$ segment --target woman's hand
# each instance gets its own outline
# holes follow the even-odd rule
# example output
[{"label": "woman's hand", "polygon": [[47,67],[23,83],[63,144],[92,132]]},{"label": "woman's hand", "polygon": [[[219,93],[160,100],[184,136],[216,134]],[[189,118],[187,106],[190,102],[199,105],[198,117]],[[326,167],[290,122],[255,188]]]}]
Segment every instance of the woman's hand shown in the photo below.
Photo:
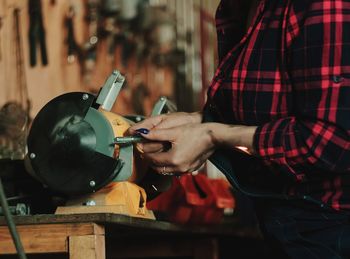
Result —
[{"label": "woman's hand", "polygon": [[[141,122],[136,124],[129,128],[127,134],[129,135],[133,135],[136,133],[144,133],[154,129],[165,129],[177,127],[183,125],[195,123],[200,123],[202,119],[202,114],[198,112],[192,113],[179,112],[177,113],[164,114],[148,118]],[[154,153],[163,151],[169,148],[168,142],[163,142],[159,140],[151,141],[146,143],[138,144],[137,147],[138,150],[145,153]]]},{"label": "woman's hand", "polygon": [[151,165],[155,171],[161,174],[180,173],[192,172],[198,169],[214,151],[216,146],[215,140],[212,129],[212,124],[208,123],[192,123],[188,124],[184,124],[176,127],[166,128],[160,128],[155,127],[147,134],[141,134],[147,139],[151,141],[158,141],[170,143],[170,147],[167,151],[159,152],[144,152],[143,156],[151,162]]},{"label": "woman's hand", "polygon": [[192,123],[170,128],[164,129],[153,128],[148,134],[142,134],[143,137],[151,141],[155,141],[166,142],[170,144],[170,148],[164,151],[152,152],[144,152],[143,156],[151,162],[151,166],[159,173],[163,174],[192,172],[198,169],[214,152],[216,148],[221,147],[234,149],[240,147],[244,147],[249,154],[254,154],[253,145],[253,137],[257,126],[231,125],[216,123]]}]

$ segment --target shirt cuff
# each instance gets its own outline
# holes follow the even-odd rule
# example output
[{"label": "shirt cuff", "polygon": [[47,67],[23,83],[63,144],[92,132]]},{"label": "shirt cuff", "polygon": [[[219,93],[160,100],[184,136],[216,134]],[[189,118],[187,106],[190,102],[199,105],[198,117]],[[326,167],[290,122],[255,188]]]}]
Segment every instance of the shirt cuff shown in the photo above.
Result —
[{"label": "shirt cuff", "polygon": [[288,144],[289,134],[293,134],[293,130],[289,130],[293,125],[293,118],[284,118],[257,127],[254,136],[253,142],[253,146],[255,150],[255,154],[263,160],[266,165],[275,165],[277,164],[281,172],[284,172],[291,176],[297,180],[301,180],[303,178],[304,174],[289,164],[287,153],[293,152],[290,149],[288,152]]}]

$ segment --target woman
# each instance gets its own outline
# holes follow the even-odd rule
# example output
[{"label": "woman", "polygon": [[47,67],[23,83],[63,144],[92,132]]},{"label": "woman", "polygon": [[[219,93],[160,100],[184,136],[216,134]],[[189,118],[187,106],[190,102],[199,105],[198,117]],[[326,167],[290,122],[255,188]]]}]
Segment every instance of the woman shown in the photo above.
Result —
[{"label": "woman", "polygon": [[[141,133],[149,141],[139,147],[157,172],[163,174],[185,173],[194,171],[216,152],[221,150],[232,151],[231,160],[242,155],[234,150],[244,146],[255,160],[267,166],[257,174],[249,173],[258,179],[257,184],[265,181],[264,192],[254,191],[250,193],[255,204],[262,231],[273,246],[292,258],[350,258],[350,229],[348,212],[350,208],[350,40],[350,1],[340,0],[270,0],[252,1],[250,11],[254,13],[247,32],[242,33],[242,20],[250,14],[241,10],[247,1],[222,1],[219,6],[216,15],[220,63],[208,92],[208,99],[203,113],[177,113],[150,118],[130,128],[129,134]],[[164,149],[160,142],[170,142],[172,147]],[[227,177],[231,179],[230,172],[225,171]]]}]

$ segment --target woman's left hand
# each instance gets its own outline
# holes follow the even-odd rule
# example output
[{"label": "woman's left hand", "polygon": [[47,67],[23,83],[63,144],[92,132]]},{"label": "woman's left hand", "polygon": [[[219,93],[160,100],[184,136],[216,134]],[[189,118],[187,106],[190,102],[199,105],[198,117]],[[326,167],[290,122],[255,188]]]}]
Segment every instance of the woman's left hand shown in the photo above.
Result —
[{"label": "woman's left hand", "polygon": [[198,169],[214,151],[216,146],[213,131],[211,128],[210,123],[194,123],[166,129],[160,129],[154,128],[147,134],[142,134],[143,137],[149,140],[169,142],[171,146],[168,150],[156,153],[148,153],[146,152],[142,155],[151,162],[151,166],[155,169],[155,171],[161,174],[170,174],[175,173],[179,174],[183,173],[192,172]]}]

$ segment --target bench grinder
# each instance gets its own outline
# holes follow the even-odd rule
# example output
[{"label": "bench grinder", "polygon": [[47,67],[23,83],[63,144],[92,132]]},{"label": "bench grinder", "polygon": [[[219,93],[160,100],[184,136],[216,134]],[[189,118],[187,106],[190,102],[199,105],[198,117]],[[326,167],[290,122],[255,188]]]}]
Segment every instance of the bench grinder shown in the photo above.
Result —
[{"label": "bench grinder", "polygon": [[[138,152],[134,152],[133,142],[115,142],[116,138],[122,139],[125,132],[133,123],[143,120],[143,116],[121,116],[110,112],[120,91],[125,79],[118,71],[114,71],[105,82],[97,97],[89,93],[77,92],[67,93],[59,96],[50,101],[39,111],[32,124],[28,137],[28,152],[25,162],[28,171],[48,188],[68,196],[69,200],[66,205],[57,209],[55,213],[72,213],[111,212],[131,215],[132,216],[153,218],[152,214],[145,208],[146,198],[146,192],[150,196],[154,196],[168,188],[172,180],[167,176],[162,176],[150,171],[146,163],[139,158]],[[152,116],[166,112],[171,112],[175,110],[174,105],[162,96],[153,108]]]}]

